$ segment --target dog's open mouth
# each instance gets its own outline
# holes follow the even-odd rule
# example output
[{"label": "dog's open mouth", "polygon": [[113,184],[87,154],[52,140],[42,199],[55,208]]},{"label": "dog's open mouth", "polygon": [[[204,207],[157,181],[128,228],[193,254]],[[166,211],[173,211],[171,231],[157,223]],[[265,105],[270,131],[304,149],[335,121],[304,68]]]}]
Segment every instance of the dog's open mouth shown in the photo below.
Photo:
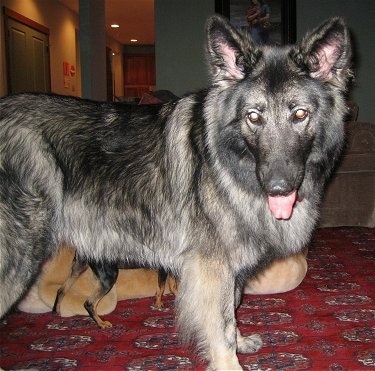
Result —
[{"label": "dog's open mouth", "polygon": [[278,219],[282,219],[286,220],[290,218],[292,214],[294,205],[296,201],[297,195],[297,191],[295,191],[286,196],[268,196],[268,201],[269,207],[274,217]]}]

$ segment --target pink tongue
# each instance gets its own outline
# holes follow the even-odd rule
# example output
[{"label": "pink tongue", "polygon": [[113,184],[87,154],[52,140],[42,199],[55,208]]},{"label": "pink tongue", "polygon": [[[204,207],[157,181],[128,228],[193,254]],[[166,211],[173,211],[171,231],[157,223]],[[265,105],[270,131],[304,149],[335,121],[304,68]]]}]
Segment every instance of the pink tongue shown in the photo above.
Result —
[{"label": "pink tongue", "polygon": [[291,217],[293,209],[294,204],[295,204],[297,192],[295,191],[293,192],[287,196],[268,196],[268,201],[269,207],[271,211],[275,218],[280,219],[288,219]]}]

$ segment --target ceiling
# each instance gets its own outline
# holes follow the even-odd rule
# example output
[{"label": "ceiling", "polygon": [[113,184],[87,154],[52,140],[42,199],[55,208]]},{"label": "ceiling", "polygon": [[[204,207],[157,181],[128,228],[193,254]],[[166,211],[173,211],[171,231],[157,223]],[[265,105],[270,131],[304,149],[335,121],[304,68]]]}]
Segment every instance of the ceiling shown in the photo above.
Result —
[{"label": "ceiling", "polygon": [[[106,33],[113,38],[125,45],[154,45],[155,41],[154,32],[154,0],[105,0],[105,19]],[[79,12],[79,0],[59,0],[65,5],[77,13]],[[120,28],[111,28],[110,25],[114,23],[120,24]],[[130,39],[138,39],[137,43],[132,43]]]}]

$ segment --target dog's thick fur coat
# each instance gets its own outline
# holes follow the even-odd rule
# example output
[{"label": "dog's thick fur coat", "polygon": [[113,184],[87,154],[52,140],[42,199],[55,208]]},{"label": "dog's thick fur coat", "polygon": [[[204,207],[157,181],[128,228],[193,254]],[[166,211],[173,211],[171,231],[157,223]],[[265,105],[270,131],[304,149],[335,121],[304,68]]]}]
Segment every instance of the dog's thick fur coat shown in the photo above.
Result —
[{"label": "dog's thick fur coat", "polygon": [[63,242],[73,245],[84,259],[112,263],[119,261],[154,267],[163,267],[180,278],[177,300],[177,322],[183,338],[195,341],[213,369],[241,369],[235,352],[255,352],[263,345],[259,335],[242,337],[236,325],[235,308],[239,303],[244,279],[253,276],[274,259],[301,251],[308,242],[318,217],[318,209],[325,182],[335,164],[343,143],[344,94],[350,75],[350,46],[348,32],[341,18],[332,18],[306,37],[299,45],[288,47],[257,47],[246,36],[239,34],[223,17],[213,16],[207,23],[207,52],[212,82],[208,89],[161,106],[136,107],[118,104],[100,103],[59,96],[25,94],[1,99],[0,107],[0,317],[25,293],[39,272],[40,264],[54,253]]}]

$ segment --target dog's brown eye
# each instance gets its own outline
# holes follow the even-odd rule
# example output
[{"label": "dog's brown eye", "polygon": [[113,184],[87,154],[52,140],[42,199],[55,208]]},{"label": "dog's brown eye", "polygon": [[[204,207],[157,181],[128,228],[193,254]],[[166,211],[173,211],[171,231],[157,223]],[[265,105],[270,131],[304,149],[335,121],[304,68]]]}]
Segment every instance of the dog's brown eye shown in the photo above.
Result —
[{"label": "dog's brown eye", "polygon": [[296,119],[301,120],[307,117],[308,113],[306,110],[302,109],[297,109],[294,114]]},{"label": "dog's brown eye", "polygon": [[250,122],[254,124],[258,124],[260,121],[260,116],[257,112],[253,111],[251,111],[247,113],[247,118]]}]

